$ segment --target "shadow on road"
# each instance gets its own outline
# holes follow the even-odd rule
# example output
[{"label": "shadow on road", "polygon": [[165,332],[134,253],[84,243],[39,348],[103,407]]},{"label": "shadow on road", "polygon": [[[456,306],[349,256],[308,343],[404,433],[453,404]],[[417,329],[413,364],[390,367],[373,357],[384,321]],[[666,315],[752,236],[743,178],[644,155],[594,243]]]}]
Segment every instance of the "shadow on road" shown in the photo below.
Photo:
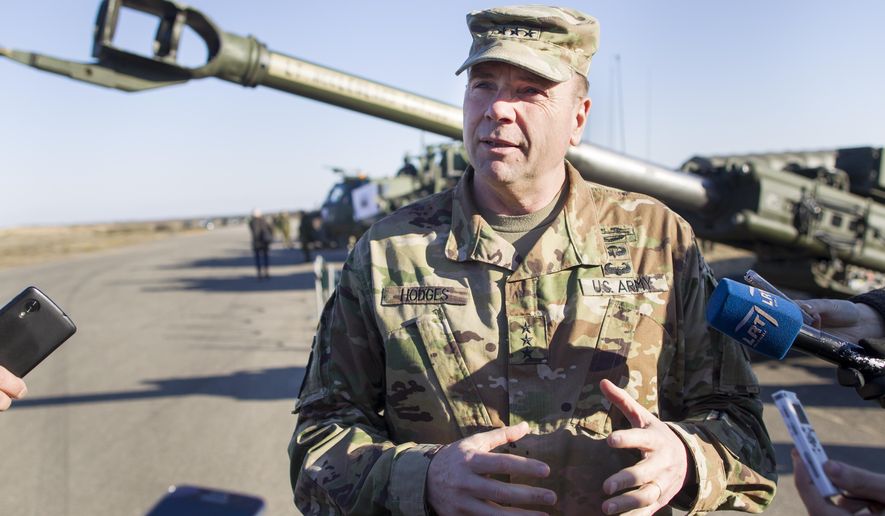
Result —
[{"label": "shadow on road", "polygon": [[258,280],[255,275],[242,275],[231,277],[202,277],[180,278],[159,286],[152,286],[141,288],[145,292],[164,292],[186,290],[197,290],[213,292],[281,291],[286,290],[312,290],[314,286],[314,275],[312,271],[286,274],[282,275],[274,275],[274,270],[271,266],[271,277],[267,280]]},{"label": "shadow on road", "polygon": [[813,407],[842,408],[871,409],[879,407],[872,402],[861,399],[852,389],[839,386],[834,379],[833,384],[802,384],[776,385],[770,384],[761,386],[760,398],[765,402],[771,402],[773,393],[782,389],[795,392],[804,406]]},{"label": "shadow on road", "polygon": [[[159,269],[181,271],[217,268],[248,268],[250,273],[234,275],[228,274],[213,276],[198,275],[171,279],[160,285],[142,287],[143,292],[165,292],[185,290],[195,290],[213,292],[236,292],[302,290],[313,290],[315,281],[312,265],[306,272],[302,266],[300,272],[279,273],[280,270],[291,271],[290,266],[303,264],[303,255],[299,249],[272,249],[270,257],[270,272],[271,276],[269,280],[259,280],[254,273],[254,261],[250,250],[246,248],[225,251],[229,256],[202,259],[181,263],[161,266]],[[346,251],[342,249],[323,250],[320,254],[327,262],[342,262],[346,257]]]},{"label": "shadow on road", "polygon": [[199,395],[219,396],[246,401],[270,401],[296,398],[305,371],[303,367],[283,367],[259,370],[244,370],[225,375],[147,380],[143,382],[149,389],[106,393],[88,394],[27,399],[16,402],[16,410],[46,406],[84,404]]},{"label": "shadow on road", "polygon": [[796,351],[791,350],[785,358],[781,361],[750,351],[751,361],[755,368],[763,364],[770,370],[769,375],[776,374],[781,367],[785,371],[800,369],[813,376],[822,379],[823,383],[798,383],[792,382],[782,385],[770,379],[767,383],[763,381],[761,397],[765,402],[771,402],[771,394],[779,390],[784,389],[795,392],[804,405],[821,407],[871,409],[879,407],[875,403],[861,399],[852,388],[844,387],[838,384],[836,377],[836,366]]},{"label": "shadow on road", "polygon": [[[248,267],[254,269],[255,265],[252,251],[248,247],[229,249],[224,252],[229,256],[206,258],[183,263],[160,266],[160,270],[177,270],[197,268],[217,268]],[[274,267],[282,266],[297,265],[305,263],[304,256],[300,249],[271,248],[269,255],[271,270],[273,272]],[[341,262],[346,258],[346,251],[342,249],[330,249],[318,252],[314,251],[311,256],[321,255],[326,261]]]},{"label": "shadow on road", "polygon": [[[839,445],[827,443],[823,446],[829,459],[844,462],[856,466],[878,471],[885,462],[885,448],[845,445]],[[773,446],[775,450],[778,475],[789,475],[793,473],[792,459],[790,454],[793,447],[793,443],[775,443]]]}]

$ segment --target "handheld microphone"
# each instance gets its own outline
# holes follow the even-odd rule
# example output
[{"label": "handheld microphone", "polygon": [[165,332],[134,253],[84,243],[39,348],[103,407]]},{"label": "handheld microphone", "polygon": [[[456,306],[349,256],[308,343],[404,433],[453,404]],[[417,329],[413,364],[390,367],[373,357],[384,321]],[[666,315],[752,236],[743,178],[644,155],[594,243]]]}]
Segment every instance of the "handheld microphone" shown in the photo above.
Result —
[{"label": "handheld microphone", "polygon": [[783,358],[791,347],[840,366],[855,369],[866,375],[876,375],[885,374],[885,359],[870,357],[860,345],[845,341],[837,337],[804,324],[801,310],[794,303],[774,294],[724,278],[713,292],[708,305],[706,315],[707,322],[714,328],[737,341],[765,355],[779,360]]}]

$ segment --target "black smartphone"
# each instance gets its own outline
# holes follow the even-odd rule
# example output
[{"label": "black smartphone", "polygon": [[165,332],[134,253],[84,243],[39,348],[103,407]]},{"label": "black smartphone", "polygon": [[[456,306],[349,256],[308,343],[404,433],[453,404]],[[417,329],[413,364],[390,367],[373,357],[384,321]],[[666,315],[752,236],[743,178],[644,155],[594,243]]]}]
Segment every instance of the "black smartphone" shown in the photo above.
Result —
[{"label": "black smartphone", "polygon": [[76,327],[70,318],[52,300],[36,287],[30,285],[0,310],[0,364],[18,377],[23,377],[65,341],[76,332]]},{"label": "black smartphone", "polygon": [[254,496],[189,485],[171,486],[167,494],[148,512],[146,516],[191,516],[195,515],[216,516],[259,516],[264,514],[265,503],[262,499]]}]

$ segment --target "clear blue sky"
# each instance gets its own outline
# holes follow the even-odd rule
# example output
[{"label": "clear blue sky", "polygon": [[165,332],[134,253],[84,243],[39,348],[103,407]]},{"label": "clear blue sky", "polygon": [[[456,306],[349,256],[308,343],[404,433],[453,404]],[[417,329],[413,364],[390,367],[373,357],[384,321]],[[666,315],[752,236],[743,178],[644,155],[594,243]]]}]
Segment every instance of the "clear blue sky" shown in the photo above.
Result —
[{"label": "clear blue sky", "polygon": [[[74,82],[0,59],[0,226],[142,219],[246,212],[254,207],[270,210],[317,207],[335,178],[326,165],[363,169],[374,176],[392,174],[404,155],[440,138],[388,122],[263,88],[247,89],[212,78],[141,94],[127,94]],[[614,55],[621,56],[626,152],[672,167],[697,154],[831,148],[858,145],[885,145],[885,3],[878,1],[747,0],[742,2],[602,0],[569,4],[599,18],[602,42],[591,71],[592,113],[585,141],[620,148],[619,116],[612,82]],[[225,31],[258,36],[270,49],[460,105],[464,79],[453,74],[466,55],[470,39],[464,24],[465,12],[490,5],[463,1],[313,2],[193,0],[190,4],[202,10]],[[0,46],[89,61],[92,27],[99,0],[0,2]],[[128,49],[148,50],[153,31],[137,16],[124,17],[119,36]],[[185,62],[198,63],[198,47],[185,48]]]}]

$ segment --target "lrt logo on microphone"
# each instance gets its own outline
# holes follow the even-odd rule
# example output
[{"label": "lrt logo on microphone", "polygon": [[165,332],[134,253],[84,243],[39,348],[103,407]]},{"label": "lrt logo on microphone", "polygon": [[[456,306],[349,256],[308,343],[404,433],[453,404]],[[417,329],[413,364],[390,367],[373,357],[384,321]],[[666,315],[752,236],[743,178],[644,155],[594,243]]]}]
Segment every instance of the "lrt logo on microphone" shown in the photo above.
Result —
[{"label": "lrt logo on microphone", "polygon": [[[735,335],[743,335],[740,340],[744,343],[754,348],[769,332],[766,327],[770,325],[777,328],[779,325],[776,319],[762,308],[758,306],[754,305],[747,313],[735,328]],[[777,306],[776,300],[770,293],[750,287],[750,293],[754,296],[758,293],[761,298],[763,303],[773,307]]]}]

